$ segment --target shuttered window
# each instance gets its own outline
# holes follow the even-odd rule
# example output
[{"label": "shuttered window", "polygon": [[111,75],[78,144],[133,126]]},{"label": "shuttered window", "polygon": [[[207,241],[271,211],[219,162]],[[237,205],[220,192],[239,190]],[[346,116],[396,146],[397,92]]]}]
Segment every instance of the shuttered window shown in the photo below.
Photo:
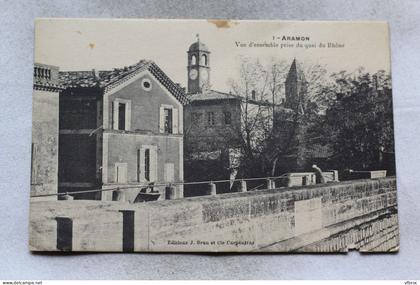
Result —
[{"label": "shuttered window", "polygon": [[215,125],[215,119],[214,112],[208,112],[207,115],[207,119],[208,125]]},{"label": "shuttered window", "polygon": [[159,131],[160,133],[169,134],[178,134],[179,132],[179,128],[178,124],[179,122],[178,118],[179,116],[178,109],[177,109],[170,105],[161,105],[159,113],[160,118],[159,123]]},{"label": "shuttered window", "polygon": [[144,156],[144,170],[145,180],[150,181],[150,149],[145,149]]},{"label": "shuttered window", "polygon": [[111,115],[111,121],[112,129],[117,130],[122,130],[129,131],[131,127],[131,102],[130,100],[120,99],[115,99],[113,102],[112,106]]},{"label": "shuttered window", "polygon": [[156,182],[158,178],[157,175],[157,165],[158,161],[157,154],[157,146],[155,145],[143,145],[140,149],[138,155],[139,153],[139,168],[140,170],[138,174],[139,176],[140,182]]},{"label": "shuttered window", "polygon": [[172,134],[173,132],[173,124],[172,109],[168,108],[164,108],[164,132],[168,134]]}]

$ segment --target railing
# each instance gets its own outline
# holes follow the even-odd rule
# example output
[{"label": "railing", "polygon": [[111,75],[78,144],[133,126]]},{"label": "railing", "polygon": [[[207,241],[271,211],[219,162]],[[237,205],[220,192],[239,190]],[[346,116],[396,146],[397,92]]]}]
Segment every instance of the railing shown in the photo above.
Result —
[{"label": "railing", "polygon": [[[272,189],[276,188],[276,180],[281,179],[288,177],[289,172],[279,176],[267,177],[244,178],[236,179],[217,180],[213,180],[193,182],[163,182],[153,183],[153,187],[167,187],[173,190],[174,186],[187,185],[201,185],[205,184],[209,185],[207,195],[216,195],[216,183],[231,183],[240,182],[240,187],[239,192],[244,192],[256,190],[265,185],[265,189]],[[93,189],[77,191],[57,193],[34,195],[29,196],[32,198],[44,197],[57,196],[66,196],[78,194],[95,193],[102,192],[131,190],[129,189],[137,188],[142,189],[140,188],[151,187],[150,182],[138,184],[133,184],[126,186],[118,186],[113,188],[97,189]],[[265,180],[266,183],[261,184],[249,190],[247,188],[247,181],[258,181]]]},{"label": "railing", "polygon": [[34,76],[35,78],[39,78],[49,80],[51,79],[51,70],[50,68],[35,66],[34,69]]}]

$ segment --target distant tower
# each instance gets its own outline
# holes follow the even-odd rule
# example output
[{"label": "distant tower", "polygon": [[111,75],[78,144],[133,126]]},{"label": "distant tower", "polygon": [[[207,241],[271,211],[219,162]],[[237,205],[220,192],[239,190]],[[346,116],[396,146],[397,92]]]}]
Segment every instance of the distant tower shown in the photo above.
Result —
[{"label": "distant tower", "polygon": [[204,88],[208,87],[210,82],[210,52],[207,47],[204,43],[200,42],[199,36],[197,33],[197,41],[190,46],[188,52],[188,64],[187,68],[188,72],[188,93],[195,93],[202,92]]},{"label": "distant tower", "polygon": [[295,59],[294,59],[289,70],[285,83],[285,96],[286,98],[285,103],[285,107],[298,111],[300,105],[304,107],[303,103],[306,98],[307,88],[307,82],[305,78],[304,73],[302,69]]}]

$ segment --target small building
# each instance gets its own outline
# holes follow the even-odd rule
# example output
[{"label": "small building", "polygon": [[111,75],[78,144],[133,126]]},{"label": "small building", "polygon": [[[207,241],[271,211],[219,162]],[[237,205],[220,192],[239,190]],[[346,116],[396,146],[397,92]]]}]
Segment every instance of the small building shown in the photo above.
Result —
[{"label": "small building", "polygon": [[[61,89],[58,83],[58,79],[59,67],[36,63],[34,64],[33,86],[32,142],[31,149],[31,196],[50,194],[56,194],[58,187],[58,147],[59,125],[59,93]],[[56,195],[41,198],[44,199],[57,199]]]},{"label": "small building", "polygon": [[[183,168],[183,105],[188,103],[183,90],[176,84],[152,61],[142,60],[131,66],[105,71],[93,71],[60,72],[60,82],[65,88],[60,97],[60,137],[59,160],[59,192],[70,192],[101,188],[134,187],[134,191],[126,191],[131,201],[139,191],[138,184],[182,182],[184,178]],[[110,200],[112,192],[87,193],[74,195],[75,199],[95,199]],[[163,193],[164,186],[156,189]],[[179,192],[182,196],[182,186],[179,186]],[[161,194],[160,200],[166,195]]]},{"label": "small building", "polygon": [[[258,101],[254,91],[248,99],[234,94],[211,89],[210,74],[210,58],[211,52],[204,43],[198,39],[189,48],[187,52],[188,91],[187,95],[189,102],[185,107],[184,123],[185,129],[185,181],[230,180],[235,179],[238,173],[240,158],[242,151],[241,147],[245,121],[245,109],[248,115],[264,113],[272,118],[272,104],[266,101]],[[223,184],[218,184],[217,188],[219,192],[227,192],[231,190],[233,184],[228,182]]]},{"label": "small building", "polygon": [[[275,186],[286,187],[292,187],[301,186],[314,185],[322,182],[317,176],[315,172],[293,172],[291,173],[286,173],[283,178],[279,179],[279,183]],[[338,170],[330,170],[332,171],[321,172],[325,183],[339,182],[338,177]]]}]

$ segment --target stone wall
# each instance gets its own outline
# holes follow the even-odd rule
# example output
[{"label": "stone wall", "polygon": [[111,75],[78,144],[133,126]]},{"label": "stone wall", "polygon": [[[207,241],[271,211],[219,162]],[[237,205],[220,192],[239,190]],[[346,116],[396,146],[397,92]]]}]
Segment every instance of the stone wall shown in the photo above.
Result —
[{"label": "stone wall", "polygon": [[58,92],[43,90],[34,90],[33,99],[33,116],[32,139],[31,186],[31,195],[53,194],[57,193],[58,181],[57,182],[58,164],[58,124],[59,96]]},{"label": "stone wall", "polygon": [[[239,100],[231,99],[233,100],[216,100],[196,101],[185,107],[184,114],[185,138],[185,154],[192,154],[198,152],[202,152],[218,150],[223,150],[231,146],[236,146],[238,142],[238,133],[241,127],[241,106]],[[231,113],[231,123],[226,126],[225,117],[225,113],[227,112]],[[212,112],[214,116],[214,125],[209,124],[208,117],[208,112]]]},{"label": "stone wall", "polygon": [[[107,176],[105,185],[113,185],[117,183],[115,175],[115,163],[123,162],[127,164],[127,183],[138,184],[145,181],[139,178],[139,171],[144,172],[144,166],[138,161],[137,152],[143,146],[156,146],[156,161],[151,161],[156,164],[155,182],[167,181],[165,170],[165,164],[169,163],[173,163],[173,182],[178,182],[183,180],[183,159],[182,155],[183,147],[183,140],[182,136],[170,135],[172,136],[162,136],[142,134],[128,134],[122,135],[117,133],[105,132],[104,139],[109,150],[107,156]],[[139,165],[141,169],[138,169]]]},{"label": "stone wall", "polygon": [[[105,187],[125,186],[125,184],[137,184],[141,183],[167,181],[178,182],[184,180],[183,153],[183,107],[177,99],[154,77],[148,72],[133,81],[128,81],[127,85],[123,84],[104,95],[104,114],[102,182]],[[125,102],[131,107],[126,110],[127,119],[127,130],[115,130],[112,125],[118,118],[113,118],[115,110],[112,105],[117,101]],[[168,134],[164,133],[163,108],[172,108],[173,133]],[[145,177],[144,149],[150,149],[150,178]],[[117,181],[117,164],[125,165],[126,178],[121,181]],[[142,85],[146,81],[151,85],[149,90]],[[109,198],[102,195],[103,200]],[[156,189],[163,193],[163,189]]]},{"label": "stone wall", "polygon": [[[392,177],[374,180],[362,180],[301,187],[275,189],[161,201],[138,204],[98,201],[63,201],[31,202],[30,250],[56,250],[57,232],[56,228],[57,224],[56,217],[67,217],[73,219],[73,230],[72,249],[79,251],[121,251],[130,236],[126,231],[134,226],[134,251],[228,251],[232,252],[247,251],[263,251],[267,252],[296,251],[322,252],[329,251],[347,251],[350,247],[365,251],[393,251],[398,249],[399,240],[396,212],[396,179]],[[124,220],[122,210],[134,212],[134,220]]]}]

